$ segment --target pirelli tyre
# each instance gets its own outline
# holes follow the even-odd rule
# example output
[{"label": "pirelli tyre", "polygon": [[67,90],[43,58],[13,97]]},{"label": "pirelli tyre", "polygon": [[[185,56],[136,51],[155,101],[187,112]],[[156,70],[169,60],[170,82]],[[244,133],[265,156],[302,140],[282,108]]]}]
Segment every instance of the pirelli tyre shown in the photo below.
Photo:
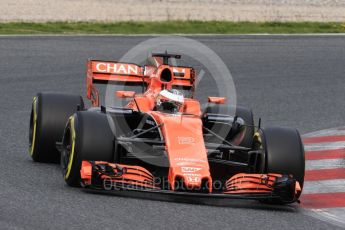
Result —
[{"label": "pirelli tyre", "polygon": [[29,135],[29,153],[33,160],[37,162],[50,162],[58,163],[60,159],[59,151],[56,148],[56,143],[61,141],[64,129],[69,116],[70,116],[78,110],[84,109],[84,103],[82,97],[78,95],[71,95],[51,93],[38,93],[33,99],[30,118]]},{"label": "pirelli tyre", "polygon": [[61,165],[65,182],[70,186],[76,187],[80,185],[80,172],[82,160],[114,162],[114,135],[110,127],[108,120],[107,115],[103,113],[94,111],[81,111],[83,112],[78,112],[69,118],[63,136],[61,158]]},{"label": "pirelli tyre", "polygon": [[[263,170],[258,173],[275,173],[288,175],[292,175],[294,179],[298,181],[302,189],[303,188],[305,171],[305,156],[304,149],[299,132],[295,129],[290,128],[272,127],[263,128],[256,132],[254,136],[254,142],[255,148],[263,149],[265,157],[264,162],[262,162]],[[269,203],[276,203],[280,204],[282,200],[269,200],[268,204]]]},{"label": "pirelli tyre", "polygon": [[204,114],[212,114],[219,115],[220,120],[222,116],[233,116],[231,117],[237,116],[238,120],[241,120],[245,124],[242,126],[232,127],[224,123],[226,122],[205,122],[209,124],[203,124],[208,128],[215,133],[236,145],[251,148],[253,143],[254,128],[254,120],[252,110],[241,106],[235,106],[237,107],[227,105],[219,104],[210,104],[205,108]]}]

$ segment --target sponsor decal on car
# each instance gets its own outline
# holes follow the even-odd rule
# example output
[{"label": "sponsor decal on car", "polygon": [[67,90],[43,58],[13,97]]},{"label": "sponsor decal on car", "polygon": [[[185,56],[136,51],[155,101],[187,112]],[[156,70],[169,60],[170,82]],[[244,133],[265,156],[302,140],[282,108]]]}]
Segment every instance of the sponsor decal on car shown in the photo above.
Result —
[{"label": "sponsor decal on car", "polygon": [[174,161],[179,161],[183,162],[181,161],[188,162],[194,162],[203,163],[207,162],[206,160],[193,158],[179,157],[175,158],[174,157]]},{"label": "sponsor decal on car", "polygon": [[94,63],[93,64],[93,68],[94,72],[105,73],[117,74],[134,75],[139,75],[139,70],[140,70],[139,66],[133,64],[115,63],[96,62]]},{"label": "sponsor decal on car", "polygon": [[181,171],[184,173],[193,173],[201,170],[201,168],[189,167],[181,167]]},{"label": "sponsor decal on car", "polygon": [[185,75],[186,69],[184,68],[173,68],[173,72],[174,76],[184,77]]},{"label": "sponsor decal on car", "polygon": [[195,139],[193,137],[183,136],[179,136],[177,137],[178,139],[178,143],[181,145],[195,144]]},{"label": "sponsor decal on car", "polygon": [[189,182],[194,183],[198,183],[202,180],[198,177],[188,176],[186,177]]}]

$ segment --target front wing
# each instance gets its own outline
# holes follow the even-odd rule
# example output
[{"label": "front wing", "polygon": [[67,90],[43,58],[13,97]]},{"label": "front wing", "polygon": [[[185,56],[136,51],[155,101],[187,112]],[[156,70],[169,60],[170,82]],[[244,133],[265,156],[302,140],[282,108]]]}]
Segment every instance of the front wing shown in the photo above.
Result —
[{"label": "front wing", "polygon": [[81,169],[81,184],[86,192],[107,194],[120,196],[141,198],[155,200],[213,205],[230,205],[234,199],[245,200],[273,201],[281,203],[288,203],[299,202],[298,198],[301,192],[298,182],[289,176],[276,174],[237,174],[230,178],[225,184],[222,192],[203,193],[192,191],[177,191],[162,189],[158,186],[156,186],[154,177],[149,171],[139,166],[123,165],[96,161],[83,161]]}]

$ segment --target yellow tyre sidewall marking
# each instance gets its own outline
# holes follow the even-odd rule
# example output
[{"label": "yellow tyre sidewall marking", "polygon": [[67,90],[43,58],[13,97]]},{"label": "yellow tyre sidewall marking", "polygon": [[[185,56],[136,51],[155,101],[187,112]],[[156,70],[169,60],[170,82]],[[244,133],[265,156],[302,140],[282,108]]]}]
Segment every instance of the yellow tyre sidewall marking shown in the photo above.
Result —
[{"label": "yellow tyre sidewall marking", "polygon": [[255,132],[253,139],[255,140],[255,139],[260,143],[260,147],[259,145],[260,149],[263,149],[262,141],[261,136],[259,132]]},{"label": "yellow tyre sidewall marking", "polygon": [[71,132],[72,144],[71,151],[70,155],[67,169],[65,175],[65,179],[68,179],[70,175],[73,162],[74,156],[75,142],[76,134],[75,136],[74,120],[74,116],[71,116],[69,119],[70,130]]},{"label": "yellow tyre sidewall marking", "polygon": [[35,144],[36,134],[36,130],[37,124],[36,126],[37,120],[37,97],[34,97],[33,100],[33,129],[32,140],[31,145],[29,151],[30,155],[33,156]]}]

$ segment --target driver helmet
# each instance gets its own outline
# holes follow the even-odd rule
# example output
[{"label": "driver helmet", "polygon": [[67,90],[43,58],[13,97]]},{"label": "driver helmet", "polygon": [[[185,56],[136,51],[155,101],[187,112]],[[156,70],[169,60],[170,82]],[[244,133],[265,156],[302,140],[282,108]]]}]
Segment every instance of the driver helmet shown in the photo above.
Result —
[{"label": "driver helmet", "polygon": [[182,106],[183,108],[184,101],[184,97],[182,93],[178,90],[174,89],[169,89],[171,90],[162,90],[159,94],[157,98],[156,104],[157,106],[157,110],[161,110],[162,111],[175,113],[181,111]]}]

